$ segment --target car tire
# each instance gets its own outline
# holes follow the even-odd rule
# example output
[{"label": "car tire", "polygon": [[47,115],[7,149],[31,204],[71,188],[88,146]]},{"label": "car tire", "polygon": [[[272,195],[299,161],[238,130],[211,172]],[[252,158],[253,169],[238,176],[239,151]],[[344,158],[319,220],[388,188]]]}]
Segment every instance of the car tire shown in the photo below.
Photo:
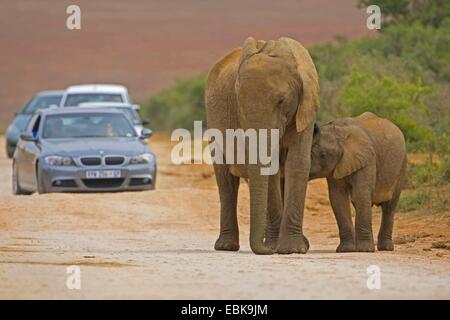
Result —
[{"label": "car tire", "polygon": [[20,187],[19,179],[18,178],[18,174],[15,162],[13,162],[13,169],[12,182],[13,194],[16,195],[29,195],[32,193],[30,192],[25,190]]},{"label": "car tire", "polygon": [[11,159],[13,156],[15,151],[15,147],[10,145],[7,142],[6,145],[6,151],[7,157]]},{"label": "car tire", "polygon": [[43,177],[42,173],[40,169],[39,164],[36,164],[36,172],[37,178],[36,176],[37,188],[37,192],[40,194],[44,194],[49,192],[46,190],[44,182],[42,177]]}]

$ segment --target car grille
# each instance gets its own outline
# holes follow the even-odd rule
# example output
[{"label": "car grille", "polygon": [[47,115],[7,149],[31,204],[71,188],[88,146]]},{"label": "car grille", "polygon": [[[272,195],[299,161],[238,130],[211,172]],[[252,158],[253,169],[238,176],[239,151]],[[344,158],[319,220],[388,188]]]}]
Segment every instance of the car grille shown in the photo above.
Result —
[{"label": "car grille", "polygon": [[84,157],[80,159],[81,163],[86,166],[96,166],[101,164],[101,158],[99,157]]},{"label": "car grille", "polygon": [[105,164],[108,165],[120,165],[124,163],[125,159],[124,157],[120,156],[108,156],[110,157],[105,157]]},{"label": "car grille", "polygon": [[91,188],[115,188],[119,187],[123,184],[124,180],[123,178],[115,178],[111,179],[84,179],[82,180],[86,187]]}]

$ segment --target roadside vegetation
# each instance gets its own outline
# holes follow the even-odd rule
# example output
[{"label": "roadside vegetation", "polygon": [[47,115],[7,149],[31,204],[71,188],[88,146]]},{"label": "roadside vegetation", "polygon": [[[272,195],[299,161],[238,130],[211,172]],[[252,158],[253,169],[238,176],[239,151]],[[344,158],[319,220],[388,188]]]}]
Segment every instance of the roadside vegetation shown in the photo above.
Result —
[{"label": "roadside vegetation", "polygon": [[[356,41],[350,41],[338,36],[334,41],[309,48],[318,71],[321,89],[321,109],[317,120],[322,123],[341,116],[355,116],[368,111],[391,120],[401,128],[406,138],[409,153],[427,154],[425,160],[409,164],[408,173],[408,182],[399,204],[399,211],[408,211],[424,208],[434,211],[449,211],[450,177],[450,2],[446,0],[359,0],[357,6],[364,7],[373,4],[379,4],[383,16],[382,27],[375,37],[366,37]],[[143,112],[152,118],[155,129],[166,131],[181,127],[192,128],[194,120],[204,120],[204,103],[203,90],[207,74],[201,74],[193,78],[182,80],[143,103]]]}]

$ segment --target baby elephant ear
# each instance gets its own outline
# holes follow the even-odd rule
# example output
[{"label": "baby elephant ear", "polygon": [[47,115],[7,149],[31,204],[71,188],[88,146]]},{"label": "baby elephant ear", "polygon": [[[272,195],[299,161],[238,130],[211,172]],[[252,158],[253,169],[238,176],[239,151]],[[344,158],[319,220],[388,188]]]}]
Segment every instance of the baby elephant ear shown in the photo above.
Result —
[{"label": "baby elephant ear", "polygon": [[296,117],[296,128],[298,132],[303,131],[315,122],[316,114],[320,106],[319,89],[319,83],[316,69],[312,59],[308,51],[298,42],[289,38],[283,37],[278,40],[286,44],[290,49],[291,53],[294,58],[300,81],[301,90],[299,100]]},{"label": "baby elephant ear", "polygon": [[376,155],[372,142],[367,134],[362,129],[355,126],[345,126],[343,127],[336,127],[337,135],[342,144],[343,152],[342,158],[336,166],[333,175],[334,179],[340,179],[349,175],[367,166],[369,162],[374,160]]}]

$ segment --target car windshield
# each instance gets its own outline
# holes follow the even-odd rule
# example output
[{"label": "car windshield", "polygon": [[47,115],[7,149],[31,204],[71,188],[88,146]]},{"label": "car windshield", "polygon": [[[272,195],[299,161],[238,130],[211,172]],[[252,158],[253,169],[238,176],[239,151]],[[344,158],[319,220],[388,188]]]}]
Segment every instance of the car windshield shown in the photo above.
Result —
[{"label": "car windshield", "polygon": [[62,94],[60,95],[54,95],[36,96],[23,108],[22,113],[31,114],[35,113],[38,110],[50,107],[52,105],[59,106],[60,102],[61,102]]},{"label": "car windshield", "polygon": [[93,102],[123,102],[122,96],[121,94],[99,93],[81,93],[77,94],[68,94],[66,99],[64,103],[64,106],[77,106],[82,103]]},{"label": "car windshield", "polygon": [[134,125],[138,125],[142,124],[142,121],[137,111],[133,109],[129,108],[115,108],[123,112]]},{"label": "car windshield", "polygon": [[123,114],[103,113],[90,113],[80,114],[48,115],[45,120],[42,137],[47,139],[58,138],[92,138],[125,137],[135,137],[136,133],[133,127],[127,118]]}]

